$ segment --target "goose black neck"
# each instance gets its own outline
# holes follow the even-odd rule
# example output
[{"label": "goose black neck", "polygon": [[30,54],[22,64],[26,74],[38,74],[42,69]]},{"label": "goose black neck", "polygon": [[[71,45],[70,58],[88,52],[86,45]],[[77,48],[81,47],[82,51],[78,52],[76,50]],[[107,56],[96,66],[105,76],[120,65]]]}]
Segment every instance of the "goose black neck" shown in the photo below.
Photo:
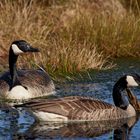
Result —
[{"label": "goose black neck", "polygon": [[113,98],[115,106],[119,107],[120,108],[125,110],[125,108],[126,110],[129,104],[128,99],[127,101],[123,92],[124,92],[124,91],[127,87],[126,77],[125,76],[121,78],[120,78],[118,82],[114,85],[113,92]]},{"label": "goose black neck", "polygon": [[18,81],[18,76],[16,66],[16,64],[18,57],[19,56],[14,54],[12,49],[10,47],[9,56],[9,65],[10,73],[12,81],[12,83],[10,89],[16,85],[20,84],[19,79]]}]

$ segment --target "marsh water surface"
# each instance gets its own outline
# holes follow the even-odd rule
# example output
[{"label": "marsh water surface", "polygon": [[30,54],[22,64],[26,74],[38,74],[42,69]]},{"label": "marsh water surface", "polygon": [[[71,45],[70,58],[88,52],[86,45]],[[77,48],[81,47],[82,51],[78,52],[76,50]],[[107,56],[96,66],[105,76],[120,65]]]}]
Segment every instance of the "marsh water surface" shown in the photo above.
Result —
[{"label": "marsh water surface", "polygon": [[[139,116],[128,119],[116,121],[97,122],[69,123],[49,123],[45,122],[35,123],[33,118],[30,113],[26,112],[25,110],[21,110],[17,111],[13,109],[5,109],[0,111],[0,140],[24,139],[34,139],[38,140],[51,139],[65,139],[88,140],[92,139],[99,140],[104,140],[113,139],[117,140],[121,139],[140,140],[140,121]],[[95,72],[90,73],[92,80],[87,80],[79,82],[68,82],[64,84],[56,84],[59,89],[57,92],[58,96],[68,96],[73,95],[88,96],[100,99],[113,104],[112,97],[112,88],[115,83],[122,75],[130,73],[140,73],[140,59],[118,59],[116,62],[117,66],[111,70],[107,70]],[[132,90],[139,100],[140,98],[140,88],[133,88]]]}]

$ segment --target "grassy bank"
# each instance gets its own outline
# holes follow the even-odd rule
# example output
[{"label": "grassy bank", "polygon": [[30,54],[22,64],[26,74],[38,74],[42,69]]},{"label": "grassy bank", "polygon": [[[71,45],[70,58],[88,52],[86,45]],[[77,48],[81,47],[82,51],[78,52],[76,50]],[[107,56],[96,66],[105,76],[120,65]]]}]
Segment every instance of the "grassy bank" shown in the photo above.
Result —
[{"label": "grassy bank", "polygon": [[39,55],[25,56],[20,59],[19,64],[22,68],[23,66],[30,67],[36,67],[35,63],[39,64],[44,66],[47,71],[54,77],[59,75],[60,76],[64,76],[68,74],[72,75],[74,73],[91,69],[104,69],[111,68],[113,64],[109,61],[112,58],[125,56],[138,57],[140,56],[140,51],[139,47],[140,41],[140,20],[139,16],[135,16],[132,12],[127,12],[121,16],[117,15],[113,12],[108,13],[104,12],[95,11],[97,10],[92,11],[92,7],[90,7],[90,3],[87,3],[86,7],[82,6],[82,2],[73,0],[67,2],[63,0],[58,2],[46,3],[45,4],[38,1],[30,1],[22,0],[24,1],[16,0],[12,1],[8,0],[3,0],[5,1],[0,2],[0,45],[1,59],[3,59],[2,64],[5,65],[5,60],[7,56],[7,51],[11,42],[16,39],[24,39],[31,43],[34,46],[40,48],[41,52]]}]

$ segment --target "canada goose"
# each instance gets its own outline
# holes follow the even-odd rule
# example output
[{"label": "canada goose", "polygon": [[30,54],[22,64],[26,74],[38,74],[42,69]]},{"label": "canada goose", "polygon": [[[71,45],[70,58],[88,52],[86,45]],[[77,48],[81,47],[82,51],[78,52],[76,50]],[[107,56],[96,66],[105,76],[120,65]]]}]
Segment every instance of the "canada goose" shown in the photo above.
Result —
[{"label": "canada goose", "polygon": [[31,45],[25,41],[23,40],[16,40],[11,44],[9,52],[9,71],[3,73],[0,78],[0,97],[2,97],[10,99],[27,99],[45,95],[48,95],[53,93],[55,88],[54,87],[53,81],[50,79],[49,75],[42,70],[17,70],[16,66],[16,62],[19,55],[28,52],[38,52],[40,51],[36,48],[31,47]]},{"label": "canada goose", "polygon": [[139,86],[140,82],[140,76],[136,74],[132,74],[134,75],[126,75],[122,77],[118,80],[114,86],[113,91],[113,98],[115,105],[115,106],[100,100],[90,98],[86,97],[74,96],[67,97],[55,99],[51,99],[47,100],[48,99],[42,99],[34,100],[30,101],[18,106],[18,105],[14,107],[24,107],[28,109],[40,120],[45,121],[93,121],[110,120],[126,118],[131,117],[136,115],[135,109],[133,107],[124,96],[123,90],[124,91],[127,87],[134,86]]},{"label": "canada goose", "polygon": [[140,112],[140,103],[137,98],[131,91],[130,89],[125,90],[127,91],[128,99],[131,104],[137,112]]}]

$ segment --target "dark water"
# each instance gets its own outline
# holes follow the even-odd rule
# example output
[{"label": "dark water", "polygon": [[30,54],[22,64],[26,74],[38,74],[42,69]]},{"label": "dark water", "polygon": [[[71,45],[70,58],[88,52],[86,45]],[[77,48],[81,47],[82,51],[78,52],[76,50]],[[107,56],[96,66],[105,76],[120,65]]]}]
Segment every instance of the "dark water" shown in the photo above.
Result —
[{"label": "dark water", "polygon": [[[140,123],[139,116],[128,119],[116,121],[97,122],[75,123],[48,123],[46,122],[34,123],[34,118],[27,112],[23,110],[17,111],[13,109],[8,109],[10,110],[5,109],[0,111],[0,140],[24,139],[31,139],[42,140],[49,139],[62,140],[60,139],[67,140],[89,140],[93,139],[98,140],[109,140],[107,139],[114,140],[128,140],[126,139],[135,140],[140,140]],[[60,96],[64,96],[77,95],[94,97],[105,101],[113,104],[112,99],[112,88],[115,83],[122,75],[132,73],[140,73],[140,59],[117,59],[117,65],[114,69],[97,72],[92,72],[90,73],[92,80],[84,82],[85,81],[62,84],[57,84],[58,89],[57,94]],[[140,88],[134,88],[132,89],[136,96],[140,99]]]}]

